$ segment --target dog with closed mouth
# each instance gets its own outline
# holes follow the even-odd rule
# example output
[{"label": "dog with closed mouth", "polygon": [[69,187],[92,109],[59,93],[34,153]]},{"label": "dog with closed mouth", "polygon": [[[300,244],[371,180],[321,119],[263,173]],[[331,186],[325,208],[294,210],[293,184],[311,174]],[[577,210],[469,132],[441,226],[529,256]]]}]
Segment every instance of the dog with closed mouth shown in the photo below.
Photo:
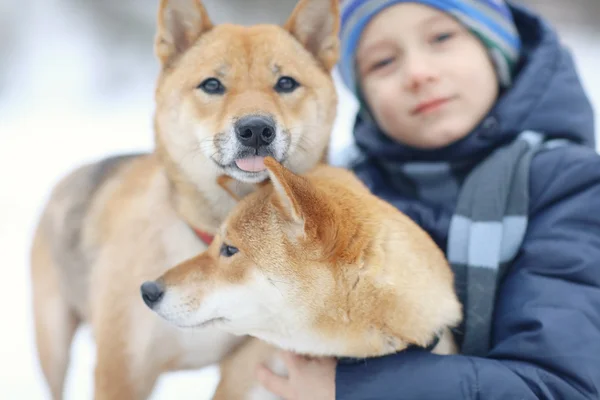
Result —
[{"label": "dog with closed mouth", "polygon": [[[97,348],[94,381],[94,399],[143,399],[150,395],[157,378],[164,372],[201,367],[219,362],[245,339],[213,327],[199,332],[183,332],[152,313],[139,298],[139,285],[204,250],[236,202],[233,197],[244,197],[269,176],[263,163],[266,156],[273,157],[295,173],[305,173],[324,161],[338,103],[331,71],[338,58],[339,0],[300,0],[284,26],[269,25],[241,26],[230,24],[213,25],[200,0],[161,0],[154,49],[161,64],[155,95],[155,149],[151,153],[111,157],[76,169],[57,184],[42,214],[33,239],[31,254],[31,270],[37,347],[40,363],[53,398],[61,399],[72,337],[80,323],[90,323]],[[223,176],[230,178],[227,187],[219,184]]]},{"label": "dog with closed mouth", "polygon": [[175,266],[155,280],[146,282],[141,287],[142,298],[150,308],[170,323],[183,328],[217,327],[237,335],[250,335],[258,339],[232,353],[223,366],[222,377],[215,399],[243,399],[259,389],[252,377],[252,368],[262,362],[275,363],[274,349],[279,348],[310,356],[363,357],[379,356],[401,351],[410,346],[432,347],[432,352],[452,355],[456,350],[450,329],[459,325],[463,311],[455,293],[453,273],[443,253],[424,230],[393,206],[376,197],[349,171],[323,164],[302,176],[295,174],[270,157],[265,160],[271,183],[241,200],[221,226],[214,241],[206,251]]}]

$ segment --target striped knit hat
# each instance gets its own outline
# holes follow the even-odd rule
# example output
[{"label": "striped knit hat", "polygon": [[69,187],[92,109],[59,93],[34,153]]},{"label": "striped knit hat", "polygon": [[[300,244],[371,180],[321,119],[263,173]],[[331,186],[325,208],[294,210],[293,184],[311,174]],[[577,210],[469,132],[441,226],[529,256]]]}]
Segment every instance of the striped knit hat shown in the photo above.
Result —
[{"label": "striped knit hat", "polygon": [[514,70],[520,55],[521,42],[510,11],[504,0],[345,0],[342,5],[341,38],[341,54],[338,66],[344,83],[353,93],[358,94],[356,85],[355,66],[355,54],[362,32],[370,20],[382,10],[397,3],[408,2],[418,3],[439,9],[453,16],[463,24],[480,39],[487,48],[494,63],[501,87],[510,87]]}]

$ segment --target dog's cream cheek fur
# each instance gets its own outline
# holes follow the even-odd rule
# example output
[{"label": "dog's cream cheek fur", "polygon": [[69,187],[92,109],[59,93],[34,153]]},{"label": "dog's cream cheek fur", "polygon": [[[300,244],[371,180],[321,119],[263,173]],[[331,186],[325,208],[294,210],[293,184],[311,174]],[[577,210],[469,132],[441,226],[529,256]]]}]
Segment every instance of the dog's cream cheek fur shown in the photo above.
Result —
[{"label": "dog's cream cheek fur", "polygon": [[239,283],[230,283],[218,282],[214,277],[187,279],[175,285],[169,286],[163,299],[156,311],[164,318],[181,327],[194,327],[214,318],[227,318],[227,322],[218,322],[216,326],[220,329],[238,335],[248,334],[273,344],[283,349],[316,355],[327,355],[346,350],[343,342],[320,335],[313,327],[313,313],[309,308],[321,302],[319,298],[307,299],[296,299],[293,293],[303,293],[291,282],[286,282],[281,279],[270,279],[262,272],[256,269],[247,275],[247,279]]},{"label": "dog's cream cheek fur", "polygon": [[168,140],[164,140],[164,147],[173,160],[177,161],[191,179],[196,182],[201,179],[206,180],[213,180],[214,176],[220,172],[217,167],[212,161],[210,157],[216,155],[216,149],[213,141],[214,137],[209,121],[199,121],[192,115],[193,113],[188,107],[184,107],[179,114],[174,111],[157,118],[157,124],[162,132],[169,132],[169,136]]},{"label": "dog's cream cheek fur", "polygon": [[175,324],[184,327],[196,326],[213,318],[225,318],[229,321],[219,325],[224,329],[233,333],[241,332],[245,333],[258,331],[276,322],[278,316],[284,308],[285,299],[277,287],[273,286],[263,274],[256,270],[249,274],[245,282],[238,284],[224,283],[208,277],[204,279],[195,279],[189,283],[185,281],[177,285],[169,286],[162,301],[156,311],[163,317]]}]

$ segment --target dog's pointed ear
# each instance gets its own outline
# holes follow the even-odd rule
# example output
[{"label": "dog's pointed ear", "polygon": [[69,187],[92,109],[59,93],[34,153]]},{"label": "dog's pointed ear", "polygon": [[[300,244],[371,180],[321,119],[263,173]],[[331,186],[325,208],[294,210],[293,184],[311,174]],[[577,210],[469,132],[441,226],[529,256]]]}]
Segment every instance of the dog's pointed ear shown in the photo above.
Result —
[{"label": "dog's pointed ear", "polygon": [[155,52],[164,67],[170,63],[178,56],[182,54],[190,47],[194,44],[201,35],[213,27],[205,8],[200,0],[160,0],[157,25],[157,31],[155,39]]},{"label": "dog's pointed ear", "polygon": [[217,177],[217,183],[235,202],[239,202],[242,198],[254,191],[268,184],[267,180],[248,186],[244,185],[239,185],[237,181],[233,178],[227,175],[221,175]]},{"label": "dog's pointed ear", "polygon": [[316,195],[315,190],[306,178],[294,174],[272,158],[267,156],[265,163],[275,194],[272,199],[274,205],[288,220],[299,228],[303,229],[307,218],[310,218],[311,204],[316,204]]},{"label": "dog's pointed ear", "polygon": [[296,6],[284,27],[307,49],[320,61],[327,71],[331,70],[337,62],[339,57],[339,37],[340,21],[339,0],[300,0]]},{"label": "dog's pointed ear", "polygon": [[231,198],[237,202],[238,202],[242,199],[235,192],[235,186],[234,188],[235,183],[234,179],[227,175],[220,175],[217,179],[217,183],[221,188],[225,190]]}]

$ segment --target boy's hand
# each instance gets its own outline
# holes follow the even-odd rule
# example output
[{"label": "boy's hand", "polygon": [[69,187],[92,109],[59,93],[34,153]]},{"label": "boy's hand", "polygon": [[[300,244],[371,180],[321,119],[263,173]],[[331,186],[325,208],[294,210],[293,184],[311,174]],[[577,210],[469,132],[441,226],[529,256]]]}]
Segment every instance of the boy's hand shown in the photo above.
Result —
[{"label": "boy's hand", "polygon": [[279,396],[286,400],[335,400],[335,374],[337,362],[334,358],[310,358],[287,352],[280,353],[288,371],[288,377],[280,377],[264,366],[259,367],[258,374],[258,379],[265,388],[274,394]]}]

